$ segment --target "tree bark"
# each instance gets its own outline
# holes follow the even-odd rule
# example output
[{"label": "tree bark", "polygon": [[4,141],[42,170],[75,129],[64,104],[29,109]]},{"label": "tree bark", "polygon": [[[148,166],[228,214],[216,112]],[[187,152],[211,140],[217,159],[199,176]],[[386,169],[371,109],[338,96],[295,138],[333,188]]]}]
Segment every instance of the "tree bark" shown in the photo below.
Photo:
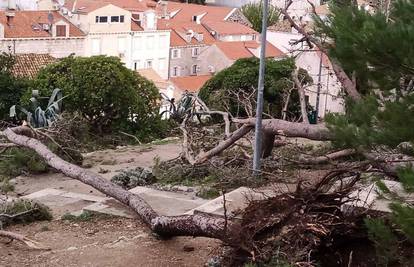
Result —
[{"label": "tree bark", "polygon": [[304,123],[309,124],[309,121],[307,112],[306,103],[305,92],[303,87],[299,79],[298,75],[298,71],[297,69],[293,71],[292,76],[294,82],[298,91],[300,103],[302,118],[302,119]]},{"label": "tree bark", "polygon": [[262,158],[266,158],[270,156],[271,156],[275,141],[275,134],[271,133],[265,132],[263,133],[262,148],[262,154],[261,152]]},{"label": "tree bark", "polygon": [[231,146],[238,140],[247,134],[254,126],[254,122],[253,125],[244,125],[237,130],[232,133],[230,137],[226,139],[221,142],[215,147],[207,152],[201,153],[196,157],[194,164],[198,164],[202,163],[206,161],[210,158],[220,153],[226,149]]},{"label": "tree bark", "polygon": [[327,154],[327,155],[316,157],[300,157],[299,159],[300,163],[309,164],[322,164],[327,162],[333,160],[343,157],[349,156],[355,154],[357,151],[354,149],[345,149],[343,150],[342,150]]},{"label": "tree bark", "polygon": [[226,237],[224,230],[224,226],[232,227],[232,222],[227,222],[223,219],[207,215],[160,216],[156,213],[148,203],[138,195],[134,194],[107,180],[97,174],[65,161],[56,155],[43,144],[36,139],[21,135],[16,134],[11,128],[7,128],[2,133],[8,140],[20,146],[32,149],[45,160],[47,164],[69,177],[73,178],[93,187],[106,195],[111,197],[132,208],[143,221],[156,233],[162,236],[202,236],[216,238],[224,240]]},{"label": "tree bark", "polygon": [[[278,119],[264,119],[263,122],[263,128],[264,132],[272,133],[276,135],[283,135],[287,137],[300,137],[320,141],[328,141],[333,138],[332,134],[328,128],[323,124],[308,124],[292,122],[282,120]],[[255,126],[255,118],[249,118],[247,119],[233,119],[233,122],[244,124],[246,126]]]},{"label": "tree bark", "polygon": [[[336,75],[342,86],[348,95],[350,97],[354,100],[357,101],[361,99],[361,95],[356,88],[356,84],[352,80],[346,73],[344,70],[335,60],[331,60],[332,67]],[[296,23],[288,13],[286,9],[282,9],[281,12],[286,18],[290,22],[291,26],[297,30],[301,34],[302,34],[312,48],[312,44],[316,45],[323,54],[328,55],[327,49],[323,46],[321,42],[312,36],[302,27]]]}]

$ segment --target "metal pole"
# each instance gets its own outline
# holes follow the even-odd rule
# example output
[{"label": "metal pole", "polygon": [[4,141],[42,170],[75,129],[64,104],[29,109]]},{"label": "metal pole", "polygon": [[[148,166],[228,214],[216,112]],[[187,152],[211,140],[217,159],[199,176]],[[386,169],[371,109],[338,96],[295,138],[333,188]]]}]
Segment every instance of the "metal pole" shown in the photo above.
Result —
[{"label": "metal pole", "polygon": [[321,83],[322,67],[322,60],[323,54],[321,50],[320,57],[320,62],[318,78],[317,92],[316,105],[315,111],[316,115],[316,123],[318,120],[319,112],[320,94],[321,89],[322,85]]},{"label": "metal pole", "polygon": [[263,3],[262,29],[261,36],[261,45],[260,58],[259,77],[258,86],[256,115],[255,136],[254,156],[253,161],[253,174],[258,175],[260,171],[260,166],[262,139],[262,123],[263,101],[264,84],[265,70],[266,51],[267,33],[267,27],[268,5],[268,0],[264,0]]}]

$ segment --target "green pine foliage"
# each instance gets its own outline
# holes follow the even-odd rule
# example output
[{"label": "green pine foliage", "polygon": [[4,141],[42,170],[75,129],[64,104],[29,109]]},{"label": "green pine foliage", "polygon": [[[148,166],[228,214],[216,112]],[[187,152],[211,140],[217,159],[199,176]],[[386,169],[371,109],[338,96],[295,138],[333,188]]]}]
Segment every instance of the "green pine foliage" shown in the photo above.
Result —
[{"label": "green pine foliage", "polygon": [[[243,15],[247,18],[252,25],[252,28],[256,31],[260,33],[261,33],[262,29],[263,13],[263,1],[259,1],[261,2],[255,2],[249,3],[241,7],[241,11]],[[272,5],[269,5],[267,21],[267,25],[269,26],[273,26],[274,25],[278,22],[280,15],[279,9]]]},{"label": "green pine foliage", "polygon": [[353,5],[340,5],[330,4],[330,9],[332,12],[327,21],[317,20],[317,31],[319,35],[325,39],[334,40],[334,45],[331,46],[330,52],[330,56],[338,60],[351,77],[353,74],[357,81],[359,92],[368,93],[374,88],[379,88],[383,91],[397,90],[397,95],[400,95],[401,88],[400,84],[414,75],[414,51],[413,47],[414,39],[414,21],[412,18],[414,7],[414,0],[398,0],[393,3],[391,11],[388,18],[385,14],[378,12],[371,14]]}]

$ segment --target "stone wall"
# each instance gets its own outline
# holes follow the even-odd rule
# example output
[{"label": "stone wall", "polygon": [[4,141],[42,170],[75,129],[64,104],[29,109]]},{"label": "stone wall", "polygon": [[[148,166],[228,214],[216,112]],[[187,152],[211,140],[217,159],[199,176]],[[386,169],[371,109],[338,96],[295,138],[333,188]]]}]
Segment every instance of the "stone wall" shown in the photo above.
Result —
[{"label": "stone wall", "polygon": [[7,39],[0,40],[0,52],[8,52],[17,54],[26,53],[45,54],[49,54],[56,58],[60,58],[69,56],[70,54],[74,54],[77,56],[84,56],[84,38],[46,38],[44,39],[17,39],[13,40]]}]

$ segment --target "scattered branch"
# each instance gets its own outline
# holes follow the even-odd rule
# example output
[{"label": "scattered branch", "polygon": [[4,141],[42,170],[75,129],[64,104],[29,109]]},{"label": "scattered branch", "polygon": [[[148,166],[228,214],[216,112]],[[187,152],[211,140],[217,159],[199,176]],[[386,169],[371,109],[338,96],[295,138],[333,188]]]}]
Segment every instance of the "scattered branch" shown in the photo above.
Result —
[{"label": "scattered branch", "polygon": [[11,240],[16,240],[21,242],[25,244],[30,248],[40,250],[49,250],[51,249],[44,246],[38,242],[28,238],[20,234],[15,233],[7,231],[1,230],[0,231],[0,237],[5,237],[10,239]]}]

